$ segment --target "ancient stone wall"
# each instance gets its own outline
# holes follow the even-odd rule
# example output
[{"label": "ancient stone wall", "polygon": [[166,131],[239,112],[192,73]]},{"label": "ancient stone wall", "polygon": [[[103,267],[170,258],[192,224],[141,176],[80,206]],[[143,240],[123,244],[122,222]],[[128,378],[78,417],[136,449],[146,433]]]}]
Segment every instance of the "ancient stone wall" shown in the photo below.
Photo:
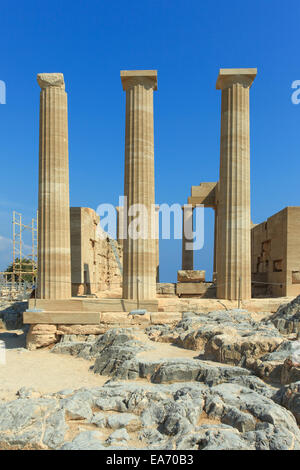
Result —
[{"label": "ancient stone wall", "polygon": [[300,221],[300,207],[286,207],[286,208],[270,217],[266,221],[254,226],[251,231],[252,257],[252,271],[253,291],[254,296],[264,295],[269,296],[295,296],[300,294],[300,247],[299,243]]},{"label": "ancient stone wall", "polygon": [[93,209],[77,207],[70,208],[71,234],[71,263],[72,285],[72,296],[95,294],[104,290],[120,288],[122,281],[122,277],[112,245],[114,246],[122,265],[122,249],[116,240],[110,239],[108,235],[99,227],[99,217]]}]

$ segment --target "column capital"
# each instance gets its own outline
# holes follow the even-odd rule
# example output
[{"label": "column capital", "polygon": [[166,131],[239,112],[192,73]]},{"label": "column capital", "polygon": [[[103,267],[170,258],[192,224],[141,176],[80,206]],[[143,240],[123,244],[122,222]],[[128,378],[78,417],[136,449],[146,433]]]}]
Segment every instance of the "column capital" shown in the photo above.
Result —
[{"label": "column capital", "polygon": [[216,89],[220,89],[222,90],[227,88],[236,83],[240,84],[247,88],[250,88],[257,74],[257,68],[242,68],[238,69],[234,68],[232,69],[220,69],[219,74],[216,85]]},{"label": "column capital", "polygon": [[62,73],[39,73],[37,76],[37,81],[42,90],[46,88],[51,87],[59,88],[64,90],[65,86],[64,77]]},{"label": "column capital", "polygon": [[153,90],[157,90],[157,70],[120,70],[120,74],[124,92],[125,91],[130,88],[137,85],[142,85],[148,88],[152,88]]}]

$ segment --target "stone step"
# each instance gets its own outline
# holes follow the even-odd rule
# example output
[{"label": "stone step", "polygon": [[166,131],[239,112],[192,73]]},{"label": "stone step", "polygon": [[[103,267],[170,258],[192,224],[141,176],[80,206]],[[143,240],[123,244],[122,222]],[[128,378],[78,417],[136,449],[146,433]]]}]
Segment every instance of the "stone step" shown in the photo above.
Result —
[{"label": "stone step", "polygon": [[29,309],[23,313],[23,323],[26,324],[99,324],[100,322],[101,312],[93,312],[87,311],[83,312],[77,311],[59,311],[61,310],[53,311],[31,311],[34,309]]},{"label": "stone step", "polygon": [[59,312],[61,311],[68,312],[66,311],[75,312],[112,312],[112,311],[125,313],[137,308],[145,309],[148,311],[158,311],[158,302],[156,299],[152,300],[142,300],[138,303],[136,300],[132,300],[116,298],[72,298],[70,299],[55,300],[45,299],[29,299],[29,309],[31,310],[35,308],[47,311],[55,311]]},{"label": "stone step", "polygon": [[82,312],[74,311],[74,312],[58,310],[59,311],[33,311],[33,309],[29,309],[23,313],[23,323],[28,324],[51,324],[72,325],[76,324],[81,325],[94,325],[105,324],[113,326],[147,325],[154,324],[174,324],[182,319],[182,312],[147,312],[143,315],[132,315],[128,312]]}]

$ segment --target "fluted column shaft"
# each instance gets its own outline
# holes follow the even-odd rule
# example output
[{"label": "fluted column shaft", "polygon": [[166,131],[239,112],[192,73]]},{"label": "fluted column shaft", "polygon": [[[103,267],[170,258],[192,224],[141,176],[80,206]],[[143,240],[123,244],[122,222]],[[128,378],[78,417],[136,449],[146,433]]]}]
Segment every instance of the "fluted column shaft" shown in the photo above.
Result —
[{"label": "fluted column shaft", "polygon": [[64,79],[62,74],[38,74],[38,82],[41,87],[40,98],[40,125],[39,148],[39,213],[38,236],[38,275],[37,298],[44,299],[66,299],[71,297],[70,237],[69,177],[67,95],[65,91]]},{"label": "fluted column shaft", "polygon": [[217,205],[214,209],[214,247],[213,266],[213,280],[217,279],[216,278],[217,266],[217,253],[218,247],[217,242],[218,226],[218,222]]},{"label": "fluted column shaft", "polygon": [[226,69],[220,72],[216,88],[222,89],[221,120],[220,178],[219,183],[219,196],[217,233],[217,294],[218,298],[234,300],[251,298],[251,242],[250,233],[251,227],[250,204],[250,158],[249,113],[249,89],[256,74],[256,69]]},{"label": "fluted column shaft", "polygon": [[[126,92],[126,118],[125,141],[125,171],[124,194],[127,198],[128,215],[127,220],[127,237],[123,243],[124,250],[123,265],[123,298],[128,299],[150,300],[156,298],[157,250],[155,236],[155,204],[154,173],[154,134],[153,111],[153,91],[157,86],[157,76],[156,71],[122,71],[121,76],[123,87]],[[145,236],[134,239],[129,232],[129,227],[137,215],[144,223]],[[134,214],[131,211],[132,205],[141,204],[145,209],[144,213],[139,212]]]},{"label": "fluted column shaft", "polygon": [[160,282],[160,278],[159,259],[159,236],[160,232],[159,227],[159,205],[156,205],[156,218],[155,220],[156,224],[155,228],[156,240],[156,282],[158,283]]},{"label": "fluted column shaft", "polygon": [[193,250],[187,249],[187,243],[191,244],[192,240],[185,235],[192,235],[186,232],[193,231],[193,208],[184,206],[182,208],[182,222],[183,220],[182,229],[182,270],[194,270],[194,255]]}]

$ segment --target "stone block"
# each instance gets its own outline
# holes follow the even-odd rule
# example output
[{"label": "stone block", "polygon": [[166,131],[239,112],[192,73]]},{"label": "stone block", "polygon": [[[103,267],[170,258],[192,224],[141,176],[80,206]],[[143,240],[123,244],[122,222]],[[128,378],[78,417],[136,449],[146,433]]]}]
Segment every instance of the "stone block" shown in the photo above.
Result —
[{"label": "stone block", "polygon": [[150,313],[146,313],[143,315],[130,315],[129,318],[131,318],[131,324],[134,325],[150,325],[151,323],[151,317]]},{"label": "stone block", "polygon": [[76,325],[70,325],[60,324],[57,328],[57,334],[60,335],[95,335],[104,334],[107,330],[106,326],[100,325],[80,325],[74,324]]},{"label": "stone block", "polygon": [[153,312],[150,314],[151,320],[151,324],[157,325],[162,324],[171,324],[179,322],[182,318],[182,313],[178,312]]},{"label": "stone block", "polygon": [[52,311],[38,312],[26,311],[23,315],[23,322],[26,324],[37,324],[35,323],[44,324],[100,324],[100,313],[98,312],[82,311],[84,312],[72,311]]},{"label": "stone block", "polygon": [[176,284],[174,283],[157,283],[156,288],[157,295],[158,294],[176,295]]},{"label": "stone block", "polygon": [[101,315],[101,323],[105,325],[106,324],[119,324],[126,325],[126,324],[130,325],[131,323],[131,316],[128,316],[128,312],[116,312],[112,311],[114,312],[102,312]]},{"label": "stone block", "polygon": [[203,283],[197,282],[188,282],[179,283],[178,281],[177,286],[177,295],[182,295],[186,294],[187,295],[203,295],[207,293],[208,289],[212,288],[212,284],[211,283],[207,283],[201,282]]},{"label": "stone block", "polygon": [[178,282],[205,282],[205,270],[181,270],[177,271],[177,278]]},{"label": "stone block", "polygon": [[[57,342],[57,336],[54,331],[56,331],[56,326],[54,325],[35,325],[30,327],[29,331],[26,337],[26,348],[30,350],[34,350],[40,348],[49,346]],[[44,330],[44,332],[42,328],[34,329],[38,326],[39,327],[43,326],[50,327],[55,327],[55,329],[51,334],[51,328],[50,328]]]},{"label": "stone block", "polygon": [[30,331],[34,334],[38,335],[45,334],[43,335],[51,334],[55,334],[57,331],[57,325],[51,324],[36,324],[31,326],[31,330]]}]

